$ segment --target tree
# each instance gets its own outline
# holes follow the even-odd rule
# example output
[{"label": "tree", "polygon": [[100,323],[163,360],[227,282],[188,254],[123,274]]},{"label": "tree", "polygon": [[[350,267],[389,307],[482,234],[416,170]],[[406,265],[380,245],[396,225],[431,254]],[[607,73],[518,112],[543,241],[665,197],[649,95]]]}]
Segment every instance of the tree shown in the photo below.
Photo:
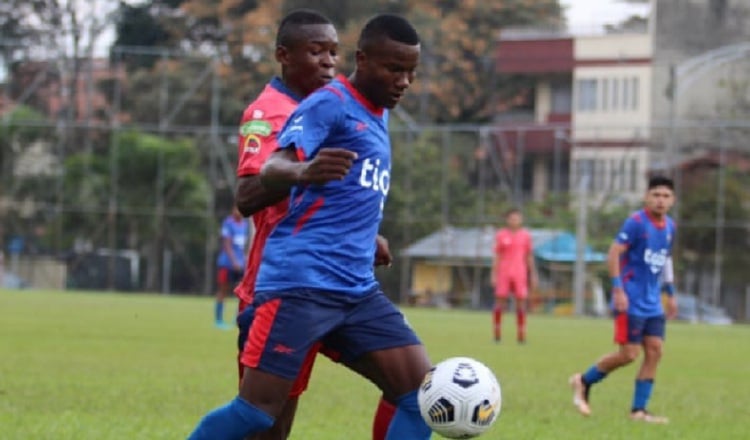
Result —
[{"label": "tree", "polygon": [[30,145],[43,141],[51,133],[39,127],[47,120],[43,115],[26,106],[18,106],[5,115],[7,119],[0,123],[0,202],[0,219],[0,246],[6,233],[23,234],[28,222],[22,221],[22,217],[36,216],[36,212],[22,213],[19,207],[22,201],[33,200],[32,196],[35,183],[41,186],[45,184],[49,187],[49,175],[37,177],[32,170],[25,170],[17,164]]},{"label": "tree", "polygon": [[[441,1],[413,0],[402,2],[379,0],[363,2],[276,0],[255,1],[245,0],[185,0],[177,3],[176,10],[166,6],[151,9],[153,18],[169,35],[168,41],[176,47],[210,56],[219,55],[222,60],[223,80],[236,96],[248,99],[258,93],[271,75],[279,72],[274,57],[274,35],[282,14],[299,7],[315,8],[330,17],[338,29],[341,43],[340,70],[345,73],[352,70],[357,37],[366,20],[377,12],[393,12],[405,15],[413,22],[421,35],[423,53],[417,81],[403,103],[403,108],[423,121],[452,122],[471,122],[486,121],[493,116],[496,99],[514,86],[506,78],[501,82],[495,74],[494,51],[496,37],[503,28],[522,25],[560,27],[563,21],[561,8],[557,0],[539,0]],[[150,35],[158,32],[152,28],[143,34]]]},{"label": "tree", "polygon": [[200,169],[201,156],[194,142],[187,139],[172,139],[131,131],[115,134],[117,148],[110,153],[110,157],[98,155],[89,158],[84,152],[69,156],[65,162],[65,184],[66,200],[79,200],[77,209],[65,213],[63,247],[70,248],[76,240],[91,241],[91,247],[108,247],[106,231],[112,225],[102,220],[112,197],[116,198],[118,226],[115,247],[119,249],[134,249],[147,257],[146,289],[157,290],[163,252],[165,248],[171,248],[178,257],[179,281],[188,284],[194,291],[201,281],[206,225],[205,209],[209,195],[209,184]]},{"label": "tree", "polygon": [[[171,46],[170,35],[155,15],[154,9],[158,6],[153,2],[136,5],[132,5],[122,2],[119,7],[116,22],[116,38],[113,45],[113,49],[119,47],[134,47],[141,48],[166,47]],[[130,71],[140,68],[152,68],[158,57],[135,53],[129,53],[121,54],[111,51],[110,58],[117,62],[120,56]]]},{"label": "tree", "polygon": [[[750,186],[750,179],[745,171],[729,166],[725,171],[717,168],[696,173],[685,179],[681,192],[680,221],[678,232],[678,263],[682,263],[682,267],[695,273],[698,278],[709,276],[713,273],[717,248],[717,227],[723,227],[722,252],[719,256],[723,278],[723,291],[733,291],[743,293],[747,279],[747,268],[750,263],[750,257],[747,252],[747,246],[750,241],[750,198],[746,189]],[[725,172],[724,201],[724,225],[717,225],[718,178],[721,172]],[[705,294],[701,292],[688,293]]]},{"label": "tree", "polygon": [[496,73],[495,56],[495,41],[504,28],[519,26],[534,26],[550,28],[561,28],[563,23],[560,6],[557,0],[509,1],[439,1],[413,0],[410,4],[410,14],[423,42],[423,52],[419,77],[412,94],[405,103],[408,110],[424,121],[449,122],[485,122],[494,116],[497,100],[508,89],[516,89],[515,85],[505,79],[501,82]]}]

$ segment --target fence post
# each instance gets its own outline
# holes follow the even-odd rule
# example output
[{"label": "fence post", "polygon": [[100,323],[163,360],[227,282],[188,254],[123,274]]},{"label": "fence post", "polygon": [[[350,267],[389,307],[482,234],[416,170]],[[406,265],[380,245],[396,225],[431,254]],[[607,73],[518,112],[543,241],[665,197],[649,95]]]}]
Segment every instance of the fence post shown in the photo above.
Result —
[{"label": "fence post", "polygon": [[574,267],[574,305],[575,315],[579,316],[583,315],[585,311],[584,304],[584,295],[586,274],[585,253],[587,225],[588,201],[589,170],[585,170],[579,183],[578,198],[578,211],[576,227],[576,259]]}]

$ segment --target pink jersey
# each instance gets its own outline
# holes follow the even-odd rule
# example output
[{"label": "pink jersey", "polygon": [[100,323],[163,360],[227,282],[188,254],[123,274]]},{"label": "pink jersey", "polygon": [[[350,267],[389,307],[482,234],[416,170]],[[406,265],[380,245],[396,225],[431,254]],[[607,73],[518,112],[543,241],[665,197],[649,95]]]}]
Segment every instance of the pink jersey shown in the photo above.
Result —
[{"label": "pink jersey", "polygon": [[517,277],[525,279],[529,270],[528,263],[528,257],[532,251],[532,242],[530,233],[525,229],[519,229],[515,232],[507,228],[503,228],[496,233],[494,250],[495,254],[499,260],[496,276],[501,277]]},{"label": "pink jersey", "polygon": [[[278,147],[277,136],[288,118],[299,104],[299,99],[278,78],[274,78],[265,88],[255,101],[248,106],[243,115],[239,131],[239,162],[237,172],[238,177],[259,174],[262,166],[268,158]],[[279,222],[287,213],[289,202],[285,199],[277,204],[264,209],[251,216],[256,230],[251,245],[243,278],[235,289],[235,293],[241,301],[241,308],[252,302],[257,274],[266,240]]]}]

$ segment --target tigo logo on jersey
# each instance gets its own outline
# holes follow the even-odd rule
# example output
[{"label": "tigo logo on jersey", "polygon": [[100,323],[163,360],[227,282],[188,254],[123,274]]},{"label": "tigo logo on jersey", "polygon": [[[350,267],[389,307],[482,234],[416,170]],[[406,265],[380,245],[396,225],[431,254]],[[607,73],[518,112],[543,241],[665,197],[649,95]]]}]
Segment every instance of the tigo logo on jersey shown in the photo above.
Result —
[{"label": "tigo logo on jersey", "polygon": [[383,196],[387,196],[390,185],[390,173],[388,169],[382,170],[380,168],[381,163],[380,159],[375,159],[374,162],[369,158],[364,160],[360,176],[359,183],[363,187],[372,189],[381,192]]},{"label": "tigo logo on jersey", "polygon": [[644,262],[649,265],[650,269],[653,274],[658,274],[662,269],[666,263],[668,257],[666,249],[662,249],[656,253],[650,249],[646,249],[644,255]]}]

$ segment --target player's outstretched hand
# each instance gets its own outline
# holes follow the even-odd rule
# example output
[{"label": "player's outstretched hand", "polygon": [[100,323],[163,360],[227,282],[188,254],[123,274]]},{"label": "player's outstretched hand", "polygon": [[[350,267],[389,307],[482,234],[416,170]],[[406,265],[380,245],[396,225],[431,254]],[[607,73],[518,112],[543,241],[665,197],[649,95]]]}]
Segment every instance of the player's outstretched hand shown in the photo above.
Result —
[{"label": "player's outstretched hand", "polygon": [[300,177],[300,182],[308,184],[317,184],[321,185],[331,181],[341,180],[348,174],[357,155],[352,151],[340,148],[321,148],[313,159],[306,163],[306,167],[303,170]]},{"label": "player's outstretched hand", "polygon": [[377,235],[376,240],[375,266],[391,266],[393,259],[389,249],[389,245],[387,239],[381,235]]}]

